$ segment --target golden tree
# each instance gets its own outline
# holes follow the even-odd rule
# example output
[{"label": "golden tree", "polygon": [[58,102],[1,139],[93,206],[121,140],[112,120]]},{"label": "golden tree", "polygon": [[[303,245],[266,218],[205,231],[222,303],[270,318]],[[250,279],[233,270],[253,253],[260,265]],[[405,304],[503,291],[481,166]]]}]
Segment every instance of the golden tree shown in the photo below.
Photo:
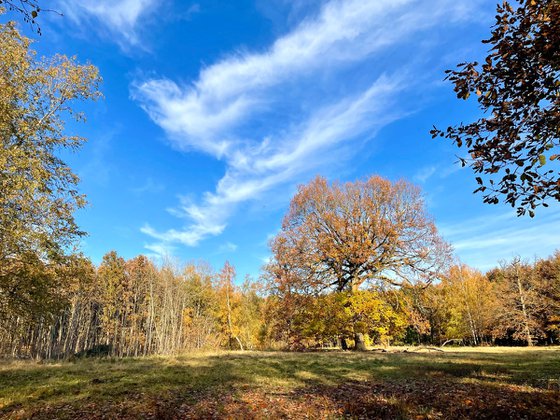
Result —
[{"label": "golden tree", "polygon": [[480,272],[461,263],[452,266],[444,277],[440,285],[441,291],[441,297],[449,319],[445,324],[446,339],[453,340],[467,340],[475,345],[480,345],[487,337],[491,337],[496,326],[496,315],[500,309],[500,305],[496,291],[495,284],[491,283],[487,277]]},{"label": "golden tree", "polygon": [[228,348],[232,347],[233,340],[235,339],[240,349],[245,350],[239,336],[240,330],[239,326],[240,296],[234,284],[234,280],[236,275],[234,268],[227,260],[217,277],[216,291],[218,300],[217,311],[217,316],[221,325],[222,332],[227,339]]},{"label": "golden tree", "polygon": [[[449,246],[441,239],[433,222],[424,209],[424,202],[418,188],[404,181],[392,182],[376,175],[362,181],[328,184],[324,178],[318,177],[307,185],[301,186],[291,202],[289,210],[283,221],[281,232],[271,242],[273,258],[266,270],[280,294],[299,293],[318,293],[330,290],[340,292],[357,290],[364,281],[376,281],[396,285],[406,282],[429,282],[436,277],[447,261],[450,251]],[[356,332],[356,349],[364,348],[363,335]]]},{"label": "golden tree", "polygon": [[84,115],[75,112],[71,105],[74,100],[95,99],[99,97],[98,85],[100,81],[97,69],[91,65],[79,65],[72,59],[59,55],[49,59],[37,59],[35,52],[30,48],[31,41],[19,33],[12,21],[0,27],[0,310],[14,306],[27,291],[14,290],[7,280],[15,274],[9,267],[16,268],[27,259],[40,259],[43,263],[54,262],[60,263],[60,259],[83,233],[78,229],[73,217],[74,210],[85,205],[85,199],[77,190],[78,178],[58,155],[62,149],[76,149],[84,142],[82,138],[66,134],[64,129],[66,116],[82,120]]}]

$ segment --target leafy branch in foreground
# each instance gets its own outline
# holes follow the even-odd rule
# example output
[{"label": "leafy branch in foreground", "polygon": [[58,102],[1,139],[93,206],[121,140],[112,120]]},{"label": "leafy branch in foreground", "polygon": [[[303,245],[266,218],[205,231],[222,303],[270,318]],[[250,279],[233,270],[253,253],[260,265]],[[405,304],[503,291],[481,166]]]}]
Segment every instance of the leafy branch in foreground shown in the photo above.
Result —
[{"label": "leafy branch in foreground", "polygon": [[505,1],[497,7],[496,23],[493,27],[491,37],[483,42],[491,47],[483,63],[471,62],[458,64],[458,70],[448,70],[446,79],[452,82],[458,98],[466,100],[475,93],[480,108],[485,116],[472,123],[448,127],[445,131],[434,127],[431,133],[434,138],[440,136],[451,140],[459,147],[467,147],[470,158],[461,158],[462,166],[470,166],[476,174],[486,175],[475,177],[479,186],[474,192],[482,192],[484,203],[497,204],[501,197],[513,207],[517,206],[518,215],[528,214],[533,217],[535,208],[540,205],[547,206],[547,199],[560,200],[560,155],[558,149],[560,145],[560,0],[519,0],[517,9]]},{"label": "leafy branch in foreground", "polygon": [[0,11],[3,6],[9,11],[13,11],[20,14],[22,17],[24,22],[28,23],[31,27],[33,31],[38,32],[36,33],[41,34],[41,30],[36,20],[41,12],[54,12],[60,15],[60,13],[50,9],[44,9],[39,6],[39,2],[35,0],[0,0]]}]

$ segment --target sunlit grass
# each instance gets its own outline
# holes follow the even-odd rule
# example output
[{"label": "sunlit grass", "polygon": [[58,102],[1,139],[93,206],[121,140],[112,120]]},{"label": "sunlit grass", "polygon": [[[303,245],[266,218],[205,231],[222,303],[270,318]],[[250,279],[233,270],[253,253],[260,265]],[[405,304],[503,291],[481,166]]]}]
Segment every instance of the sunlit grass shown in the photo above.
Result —
[{"label": "sunlit grass", "polygon": [[[560,378],[560,348],[449,348],[442,352],[410,352],[366,353],[338,352],[287,353],[277,352],[219,352],[122,359],[84,359],[74,362],[0,361],[0,416],[50,418],[55,411],[60,418],[87,417],[91,407],[101,407],[104,412],[118,413],[117,417],[134,417],[150,412],[161,414],[159,402],[164,401],[167,409],[174,411],[201,404],[203,410],[224,410],[225,416],[232,405],[240,409],[251,404],[246,401],[281,394],[286,401],[298,400],[289,393],[303,393],[314,398],[326,398],[321,390],[343,390],[347,385],[371,384],[360,391],[388,387],[387,394],[371,394],[368,401],[397,416],[407,412],[422,416],[433,415],[435,409],[432,403],[420,404],[408,401],[423,387],[442,383],[449,387],[476,387],[499,392],[517,392],[540,393],[549,397],[548,383]],[[402,396],[397,389],[402,386],[404,391]],[[214,397],[219,402],[210,404]]]}]

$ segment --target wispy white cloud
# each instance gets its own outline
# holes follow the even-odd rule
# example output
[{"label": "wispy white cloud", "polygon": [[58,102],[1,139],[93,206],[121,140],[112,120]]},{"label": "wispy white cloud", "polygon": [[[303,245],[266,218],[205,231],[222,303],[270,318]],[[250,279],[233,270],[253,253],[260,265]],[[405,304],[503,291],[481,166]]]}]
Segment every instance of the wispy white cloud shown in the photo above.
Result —
[{"label": "wispy white cloud", "polygon": [[227,242],[219,246],[218,251],[220,253],[231,253],[236,251],[238,247],[237,245],[231,242]]},{"label": "wispy white cloud", "polygon": [[183,197],[179,206],[171,211],[174,215],[191,221],[190,225],[181,230],[171,229],[163,233],[158,232],[148,225],[142,228],[142,232],[161,241],[178,242],[188,246],[195,246],[204,238],[221,234],[225,228],[228,219],[238,204],[259,197],[264,193],[277,186],[295,179],[299,175],[306,173],[333,158],[341,158],[332,150],[345,141],[353,139],[367,130],[372,131],[399,117],[393,113],[382,114],[384,107],[390,100],[387,96],[394,94],[401,86],[383,77],[361,95],[351,100],[346,98],[339,103],[320,110],[306,122],[304,127],[298,127],[285,134],[285,138],[273,142],[266,138],[258,147],[239,147],[229,152],[226,158],[229,167],[224,177],[219,181],[215,192],[206,192],[199,205]]},{"label": "wispy white cloud", "polygon": [[413,177],[414,181],[418,182],[423,184],[434,175],[437,170],[437,166],[433,165],[422,168]]},{"label": "wispy white cloud", "polygon": [[280,231],[280,229],[277,229],[276,231],[268,233],[265,238],[260,244],[261,246],[268,247],[271,241],[277,236]]},{"label": "wispy white cloud", "polygon": [[194,15],[200,13],[202,9],[201,8],[200,4],[196,3],[192,3],[187,9],[184,13],[180,14],[181,18],[184,20],[191,20]]},{"label": "wispy white cloud", "polygon": [[173,256],[173,254],[176,248],[168,242],[160,242],[158,243],[145,244],[144,248],[152,252],[146,255],[147,257],[152,258],[156,260],[162,261]]},{"label": "wispy white cloud", "polygon": [[[467,6],[451,0],[436,0],[428,4],[418,0],[333,0],[325,4],[317,15],[303,20],[293,31],[278,39],[265,52],[235,54],[203,69],[197,79],[189,84],[180,84],[164,78],[139,81],[132,86],[132,97],[138,101],[154,122],[163,128],[177,149],[201,151],[223,161],[225,165],[225,173],[213,192],[206,192],[198,203],[183,199],[173,213],[189,222],[181,229],[171,229],[161,232],[146,224],[141,231],[163,242],[176,242],[193,247],[206,237],[221,234],[239,203],[258,198],[282,185],[296,182],[317,169],[351,156],[357,152],[360,143],[374,135],[376,131],[406,114],[406,107],[396,106],[396,98],[404,92],[409,92],[418,77],[401,62],[395,65],[379,63],[376,59],[378,54],[385,54],[430,27],[467,18],[476,1]],[[365,64],[372,75],[345,88],[340,81]]]},{"label": "wispy white cloud", "polygon": [[160,0],[73,0],[69,1],[59,1],[58,6],[64,13],[77,23],[82,24],[87,24],[93,28],[103,28],[107,35],[113,37],[122,47],[137,46],[140,40],[139,35],[140,31],[139,28],[146,18],[158,10]]},{"label": "wispy white cloud", "polygon": [[164,191],[165,187],[162,183],[155,181],[152,177],[148,177],[144,183],[138,187],[134,187],[130,189],[134,194],[141,195],[148,193],[158,193]]},{"label": "wispy white cloud", "polygon": [[552,253],[558,246],[558,239],[560,235],[560,212],[542,209],[538,215],[532,219],[528,217],[517,217],[514,211],[492,216],[474,218],[451,225],[441,225],[440,229],[445,238],[450,241],[456,252],[465,262],[482,270],[486,270],[498,265],[501,260],[509,260],[517,255],[529,259],[537,255],[544,256]]}]

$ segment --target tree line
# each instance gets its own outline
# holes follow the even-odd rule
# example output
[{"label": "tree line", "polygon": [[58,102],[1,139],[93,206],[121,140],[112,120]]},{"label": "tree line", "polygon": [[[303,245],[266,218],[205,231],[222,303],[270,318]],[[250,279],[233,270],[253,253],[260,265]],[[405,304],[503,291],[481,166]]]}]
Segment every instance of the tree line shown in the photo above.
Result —
[{"label": "tree line", "polygon": [[[143,356],[153,354],[166,354],[180,351],[223,347],[230,348],[252,349],[262,344],[259,340],[263,299],[257,296],[258,286],[248,279],[241,285],[235,285],[235,269],[227,262],[220,272],[214,273],[207,263],[187,264],[181,267],[168,262],[158,266],[142,255],[127,261],[113,251],[106,254],[97,268],[84,256],[75,256],[72,261],[58,272],[46,266],[40,268],[57,283],[56,292],[48,302],[42,300],[39,307],[15,308],[3,315],[0,325],[0,354],[7,356],[21,356],[41,358],[64,358],[83,355]],[[20,277],[28,273],[19,272]]]},{"label": "tree line", "polygon": [[463,264],[452,265],[439,280],[428,285],[418,284],[404,284],[399,287],[389,286],[375,282],[363,290],[341,293],[334,292],[312,295],[275,289],[275,293],[269,298],[276,303],[277,313],[272,319],[277,338],[291,348],[304,348],[322,346],[342,346],[341,337],[351,337],[358,333],[363,334],[368,345],[443,345],[450,344],[475,345],[511,345],[560,344],[560,251],[551,257],[528,263],[516,258],[484,274]]},{"label": "tree line", "polygon": [[408,284],[397,287],[376,282],[354,291],[317,293],[288,292],[265,279],[237,281],[234,267],[227,263],[217,273],[205,262],[180,265],[168,262],[157,265],[142,255],[126,261],[113,251],[106,254],[97,268],[84,256],[75,256],[70,265],[56,269],[44,266],[27,270],[25,274],[41,273],[57,283],[57,293],[41,306],[21,308],[4,313],[0,327],[0,352],[1,356],[44,358],[51,359],[98,355],[141,356],[220,348],[241,350],[268,349],[302,350],[312,348],[342,346],[341,336],[349,337],[348,347],[357,333],[362,334],[366,345],[373,346],[430,344],[497,345],[513,345],[560,344],[560,252],[530,264],[517,258],[484,274],[463,264],[453,265],[440,280],[427,286]]}]

